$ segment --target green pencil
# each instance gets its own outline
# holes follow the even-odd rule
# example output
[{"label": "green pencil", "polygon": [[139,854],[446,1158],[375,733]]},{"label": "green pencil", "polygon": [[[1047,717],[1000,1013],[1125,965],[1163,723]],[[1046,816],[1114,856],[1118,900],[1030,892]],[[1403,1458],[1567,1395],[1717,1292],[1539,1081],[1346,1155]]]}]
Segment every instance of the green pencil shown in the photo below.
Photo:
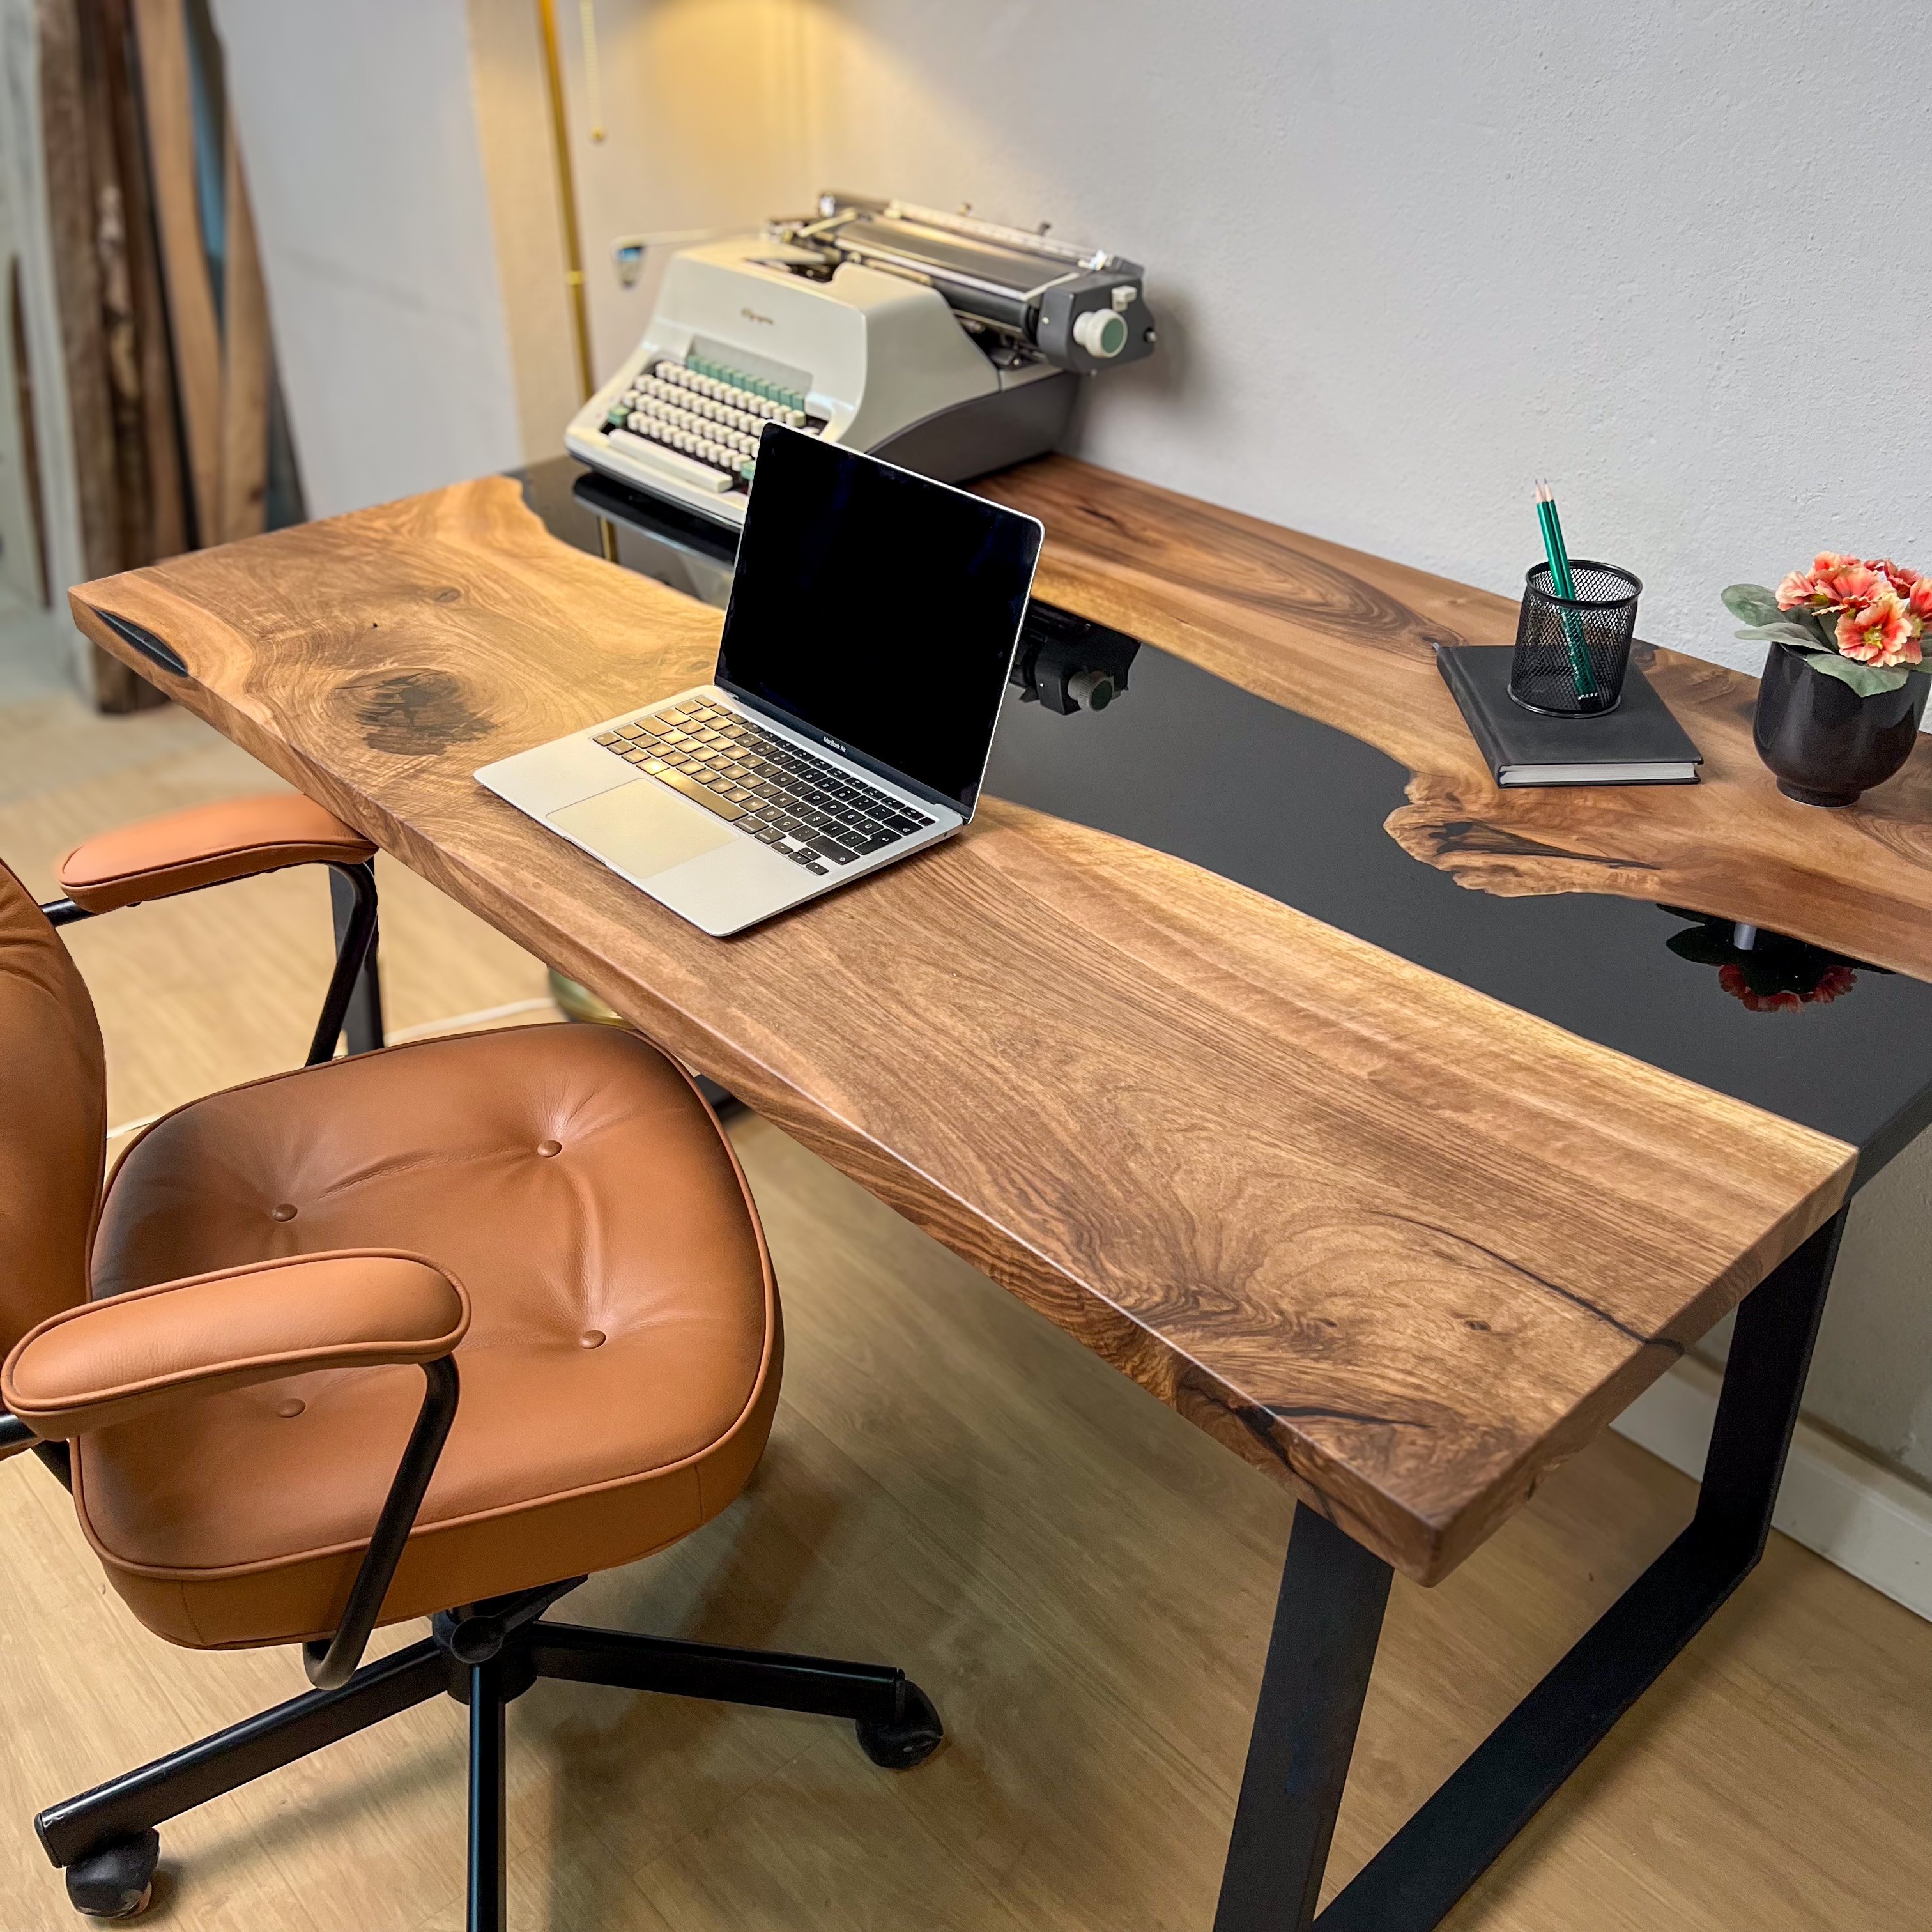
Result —
[{"label": "green pencil", "polygon": [[[1557,596],[1565,602],[1574,602],[1574,585],[1553,493],[1546,479],[1538,479],[1535,491],[1536,508],[1552,584]],[[1579,698],[1590,698],[1599,694],[1585,644],[1580,620],[1573,611],[1563,614],[1563,624],[1574,680]]]},{"label": "green pencil", "polygon": [[1553,589],[1558,596],[1567,600],[1574,599],[1574,584],[1553,494],[1546,480],[1539,478],[1536,483],[1535,497],[1537,514]]}]

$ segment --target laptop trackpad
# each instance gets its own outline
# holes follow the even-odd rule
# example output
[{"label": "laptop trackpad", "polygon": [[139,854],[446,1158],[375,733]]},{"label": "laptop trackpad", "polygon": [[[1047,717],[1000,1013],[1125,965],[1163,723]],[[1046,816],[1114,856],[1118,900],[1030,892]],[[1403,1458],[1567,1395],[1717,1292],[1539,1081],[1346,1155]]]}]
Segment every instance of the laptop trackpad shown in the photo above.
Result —
[{"label": "laptop trackpad", "polygon": [[730,829],[708,812],[673,795],[648,778],[641,778],[546,814],[549,822],[593,850],[604,862],[637,880],[645,880],[734,840]]}]

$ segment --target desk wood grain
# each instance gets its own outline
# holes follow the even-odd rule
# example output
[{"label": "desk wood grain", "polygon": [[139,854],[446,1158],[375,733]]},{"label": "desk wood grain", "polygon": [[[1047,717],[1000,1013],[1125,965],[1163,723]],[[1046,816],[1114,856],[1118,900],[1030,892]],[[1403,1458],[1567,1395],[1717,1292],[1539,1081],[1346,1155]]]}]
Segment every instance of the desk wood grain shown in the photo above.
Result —
[{"label": "desk wood grain", "polygon": [[[1042,520],[1049,532],[1036,586],[1041,596],[1134,634],[1375,746],[1409,768],[1408,803],[1390,817],[1387,830],[1407,850],[1468,886],[1509,896],[1584,890],[1688,906],[1801,938],[1852,958],[1932,980],[1932,745],[1922,738],[1904,772],[1846,809],[1809,808],[1783,797],[1751,743],[1756,680],[1706,661],[1640,645],[1637,658],[1705,755],[1702,783],[1685,788],[1502,789],[1496,786],[1435,666],[1430,642],[1512,643],[1517,614],[1514,602],[1064,458],[1050,457],[974,486]],[[1713,600],[1712,635],[1726,638],[1732,627]]]},{"label": "desk wood grain", "polygon": [[[1254,1464],[1280,1477],[1412,1576],[1436,1581],[1838,1205],[1849,1183],[1851,1148],[1579,1040],[1179,860],[994,801],[964,836],[730,942],[709,940],[473,784],[474,768],[706,676],[716,650],[718,614],[550,538],[506,479],[487,479],[82,586],[72,600],[83,629],[434,884],[563,970]],[[104,610],[149,628],[186,659],[188,677],[158,670],[100,620]]]}]

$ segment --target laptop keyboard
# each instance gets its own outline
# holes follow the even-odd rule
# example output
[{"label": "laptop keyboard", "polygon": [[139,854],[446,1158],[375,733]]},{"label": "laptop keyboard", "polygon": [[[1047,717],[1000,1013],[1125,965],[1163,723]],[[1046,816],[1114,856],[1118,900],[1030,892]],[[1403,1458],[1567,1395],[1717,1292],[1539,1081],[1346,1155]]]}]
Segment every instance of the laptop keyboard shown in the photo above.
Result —
[{"label": "laptop keyboard", "polygon": [[932,825],[934,818],[854,778],[846,771],[726,709],[696,699],[593,734],[596,742],[813,873],[824,874],[884,849]]}]

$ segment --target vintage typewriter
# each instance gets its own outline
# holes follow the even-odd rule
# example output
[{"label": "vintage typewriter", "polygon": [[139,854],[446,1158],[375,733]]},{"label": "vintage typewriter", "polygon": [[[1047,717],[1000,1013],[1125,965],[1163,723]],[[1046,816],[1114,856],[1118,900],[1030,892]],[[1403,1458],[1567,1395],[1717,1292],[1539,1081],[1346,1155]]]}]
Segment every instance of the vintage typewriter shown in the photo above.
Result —
[{"label": "vintage typewriter", "polygon": [[947,482],[958,482],[1046,451],[1060,436],[1082,376],[1149,355],[1156,338],[1138,264],[1018,230],[900,203],[826,194],[814,216],[775,221],[764,232],[683,248],[668,262],[644,339],[568,428],[568,450],[610,476],[730,524],[741,521],[763,427],[773,419]]}]

